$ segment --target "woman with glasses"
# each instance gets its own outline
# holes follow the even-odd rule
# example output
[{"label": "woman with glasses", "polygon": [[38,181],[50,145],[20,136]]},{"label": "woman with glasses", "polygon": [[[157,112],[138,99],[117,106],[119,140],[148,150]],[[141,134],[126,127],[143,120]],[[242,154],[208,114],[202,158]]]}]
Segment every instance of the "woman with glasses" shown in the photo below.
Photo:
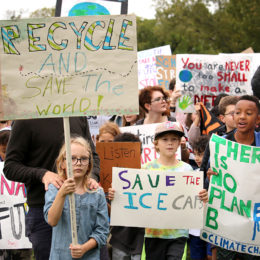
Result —
[{"label": "woman with glasses", "polygon": [[141,90],[139,94],[139,103],[140,107],[144,110],[146,114],[145,118],[141,119],[136,122],[137,125],[146,124],[159,123],[169,121],[175,121],[177,120],[173,117],[169,116],[170,112],[169,108],[170,106],[170,100],[168,92],[165,91],[162,87],[158,86],[150,86]]}]

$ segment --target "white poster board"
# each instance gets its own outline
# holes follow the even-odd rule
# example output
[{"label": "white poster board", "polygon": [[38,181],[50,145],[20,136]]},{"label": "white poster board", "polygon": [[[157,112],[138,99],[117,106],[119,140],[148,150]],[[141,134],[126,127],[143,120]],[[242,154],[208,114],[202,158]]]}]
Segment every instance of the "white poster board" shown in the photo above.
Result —
[{"label": "white poster board", "polygon": [[177,109],[178,111],[189,112],[195,111],[193,105],[200,101],[209,109],[214,106],[214,101],[218,95],[222,93],[238,96],[248,94],[252,94],[251,85],[252,57],[249,55],[242,54],[232,55],[207,55],[185,54],[178,54],[176,60],[176,87],[182,91],[182,97],[178,100]]},{"label": "white poster board", "polygon": [[138,83],[139,89],[142,89],[148,86],[153,86],[157,85],[157,81],[156,76],[157,72],[156,65],[156,56],[159,55],[171,55],[171,52],[170,45],[165,45],[167,46],[163,46],[146,50],[140,51],[137,53],[138,57]]},{"label": "white poster board", "polygon": [[13,249],[32,248],[32,246],[28,239],[25,235],[25,214],[28,210],[26,199],[25,188],[24,184],[7,180],[3,173],[3,162],[0,162],[1,193],[0,202],[0,249]]},{"label": "white poster board", "polygon": [[1,28],[0,51],[1,78],[0,105],[0,119],[24,119],[54,117],[62,117],[91,115],[138,114],[137,50],[136,33],[136,16],[121,15],[113,16],[101,16],[63,17],[28,19],[14,21],[0,21]]},{"label": "white poster board", "polygon": [[201,234],[201,238],[212,244],[226,249],[243,253],[260,255],[260,235],[259,231],[260,211],[260,192],[259,188],[260,182],[260,147],[247,146],[236,143],[215,135],[213,135],[210,141],[210,158],[211,168],[219,175],[211,177],[209,192],[209,202],[205,211],[205,217],[204,228]]},{"label": "white poster board", "polygon": [[195,228],[201,228],[203,221],[203,204],[198,197],[199,191],[203,190],[203,173],[197,171],[183,172],[163,171],[123,168],[119,168],[113,167],[112,186],[115,190],[115,197],[111,205],[111,225],[120,226],[145,227],[149,228],[170,229]]}]

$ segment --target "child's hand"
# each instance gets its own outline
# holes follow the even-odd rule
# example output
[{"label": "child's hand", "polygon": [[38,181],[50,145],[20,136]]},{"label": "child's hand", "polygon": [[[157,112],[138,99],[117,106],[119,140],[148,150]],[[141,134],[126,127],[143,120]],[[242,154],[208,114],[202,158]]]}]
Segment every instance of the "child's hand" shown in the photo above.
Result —
[{"label": "child's hand", "polygon": [[216,175],[219,173],[214,172],[210,167],[207,172],[207,176],[210,181],[211,175]]},{"label": "child's hand", "polygon": [[115,191],[113,188],[109,188],[108,191],[108,199],[111,201],[114,199]]},{"label": "child's hand", "polygon": [[204,189],[199,192],[199,196],[200,200],[204,202],[204,203],[208,202],[208,191],[205,189]]},{"label": "child's hand", "polygon": [[75,182],[73,178],[69,178],[65,180],[59,191],[59,193],[63,196],[65,196],[74,192],[75,192],[76,186]]},{"label": "child's hand", "polygon": [[84,251],[83,245],[78,244],[73,246],[74,245],[70,244],[70,247],[69,247],[71,251],[71,254],[72,258],[81,258],[85,253],[85,249]]},{"label": "child's hand", "polygon": [[181,95],[181,90],[174,90],[171,95],[171,106],[175,107],[177,99],[181,97],[182,93]]}]

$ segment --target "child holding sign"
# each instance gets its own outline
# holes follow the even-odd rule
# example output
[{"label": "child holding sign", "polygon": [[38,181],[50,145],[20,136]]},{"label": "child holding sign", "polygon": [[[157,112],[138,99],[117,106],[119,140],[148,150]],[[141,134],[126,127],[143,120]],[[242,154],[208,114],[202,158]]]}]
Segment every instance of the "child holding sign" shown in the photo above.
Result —
[{"label": "child holding sign", "polygon": [[[63,178],[64,182],[59,191],[55,186],[50,183],[48,190],[45,195],[45,201],[44,212],[45,220],[53,227],[52,243],[51,248],[50,259],[56,260],[60,259],[64,260],[73,258],[84,259],[100,259],[99,247],[105,245],[109,230],[107,207],[105,197],[103,190],[99,188],[94,191],[90,191],[88,187],[89,176],[92,170],[93,160],[90,146],[84,138],[81,137],[71,138],[71,152],[74,178],[67,178],[67,170],[65,152],[65,144],[61,149],[58,157],[56,163],[58,174]],[[75,200],[78,240],[79,245],[71,245],[70,215],[69,200],[67,195],[75,192]]]},{"label": "child holding sign", "polygon": [[[234,118],[237,128],[236,130],[224,136],[227,139],[241,144],[260,147],[260,132],[255,132],[256,125],[260,123],[260,105],[257,97],[248,95],[240,96],[235,107]],[[218,247],[217,250],[217,259],[226,260],[234,259],[239,260],[251,260],[260,259],[260,256],[255,256],[244,253],[240,253],[233,251],[228,250]],[[210,167],[207,173],[209,179],[211,175],[217,175],[217,173],[213,172]]]},{"label": "child holding sign", "polygon": [[[155,134],[155,139],[154,143],[156,151],[161,154],[159,158],[145,165],[145,169],[174,171],[177,172],[192,171],[192,167],[187,163],[177,160],[175,154],[181,142],[181,138],[184,134],[182,127],[178,123],[169,121],[160,124],[156,127]],[[185,253],[186,242],[189,236],[189,231],[186,229],[156,229],[146,228],[145,233],[145,251],[147,260],[181,259]],[[206,202],[208,197],[206,190],[202,190],[199,194],[200,199]]]}]

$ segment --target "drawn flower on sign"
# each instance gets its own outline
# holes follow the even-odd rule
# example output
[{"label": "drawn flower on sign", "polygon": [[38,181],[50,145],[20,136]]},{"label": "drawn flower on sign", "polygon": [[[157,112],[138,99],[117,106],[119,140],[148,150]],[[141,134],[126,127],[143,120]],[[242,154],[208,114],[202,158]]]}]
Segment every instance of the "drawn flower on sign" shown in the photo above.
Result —
[{"label": "drawn flower on sign", "polygon": [[23,65],[20,65],[19,68],[20,73],[23,69]]}]

